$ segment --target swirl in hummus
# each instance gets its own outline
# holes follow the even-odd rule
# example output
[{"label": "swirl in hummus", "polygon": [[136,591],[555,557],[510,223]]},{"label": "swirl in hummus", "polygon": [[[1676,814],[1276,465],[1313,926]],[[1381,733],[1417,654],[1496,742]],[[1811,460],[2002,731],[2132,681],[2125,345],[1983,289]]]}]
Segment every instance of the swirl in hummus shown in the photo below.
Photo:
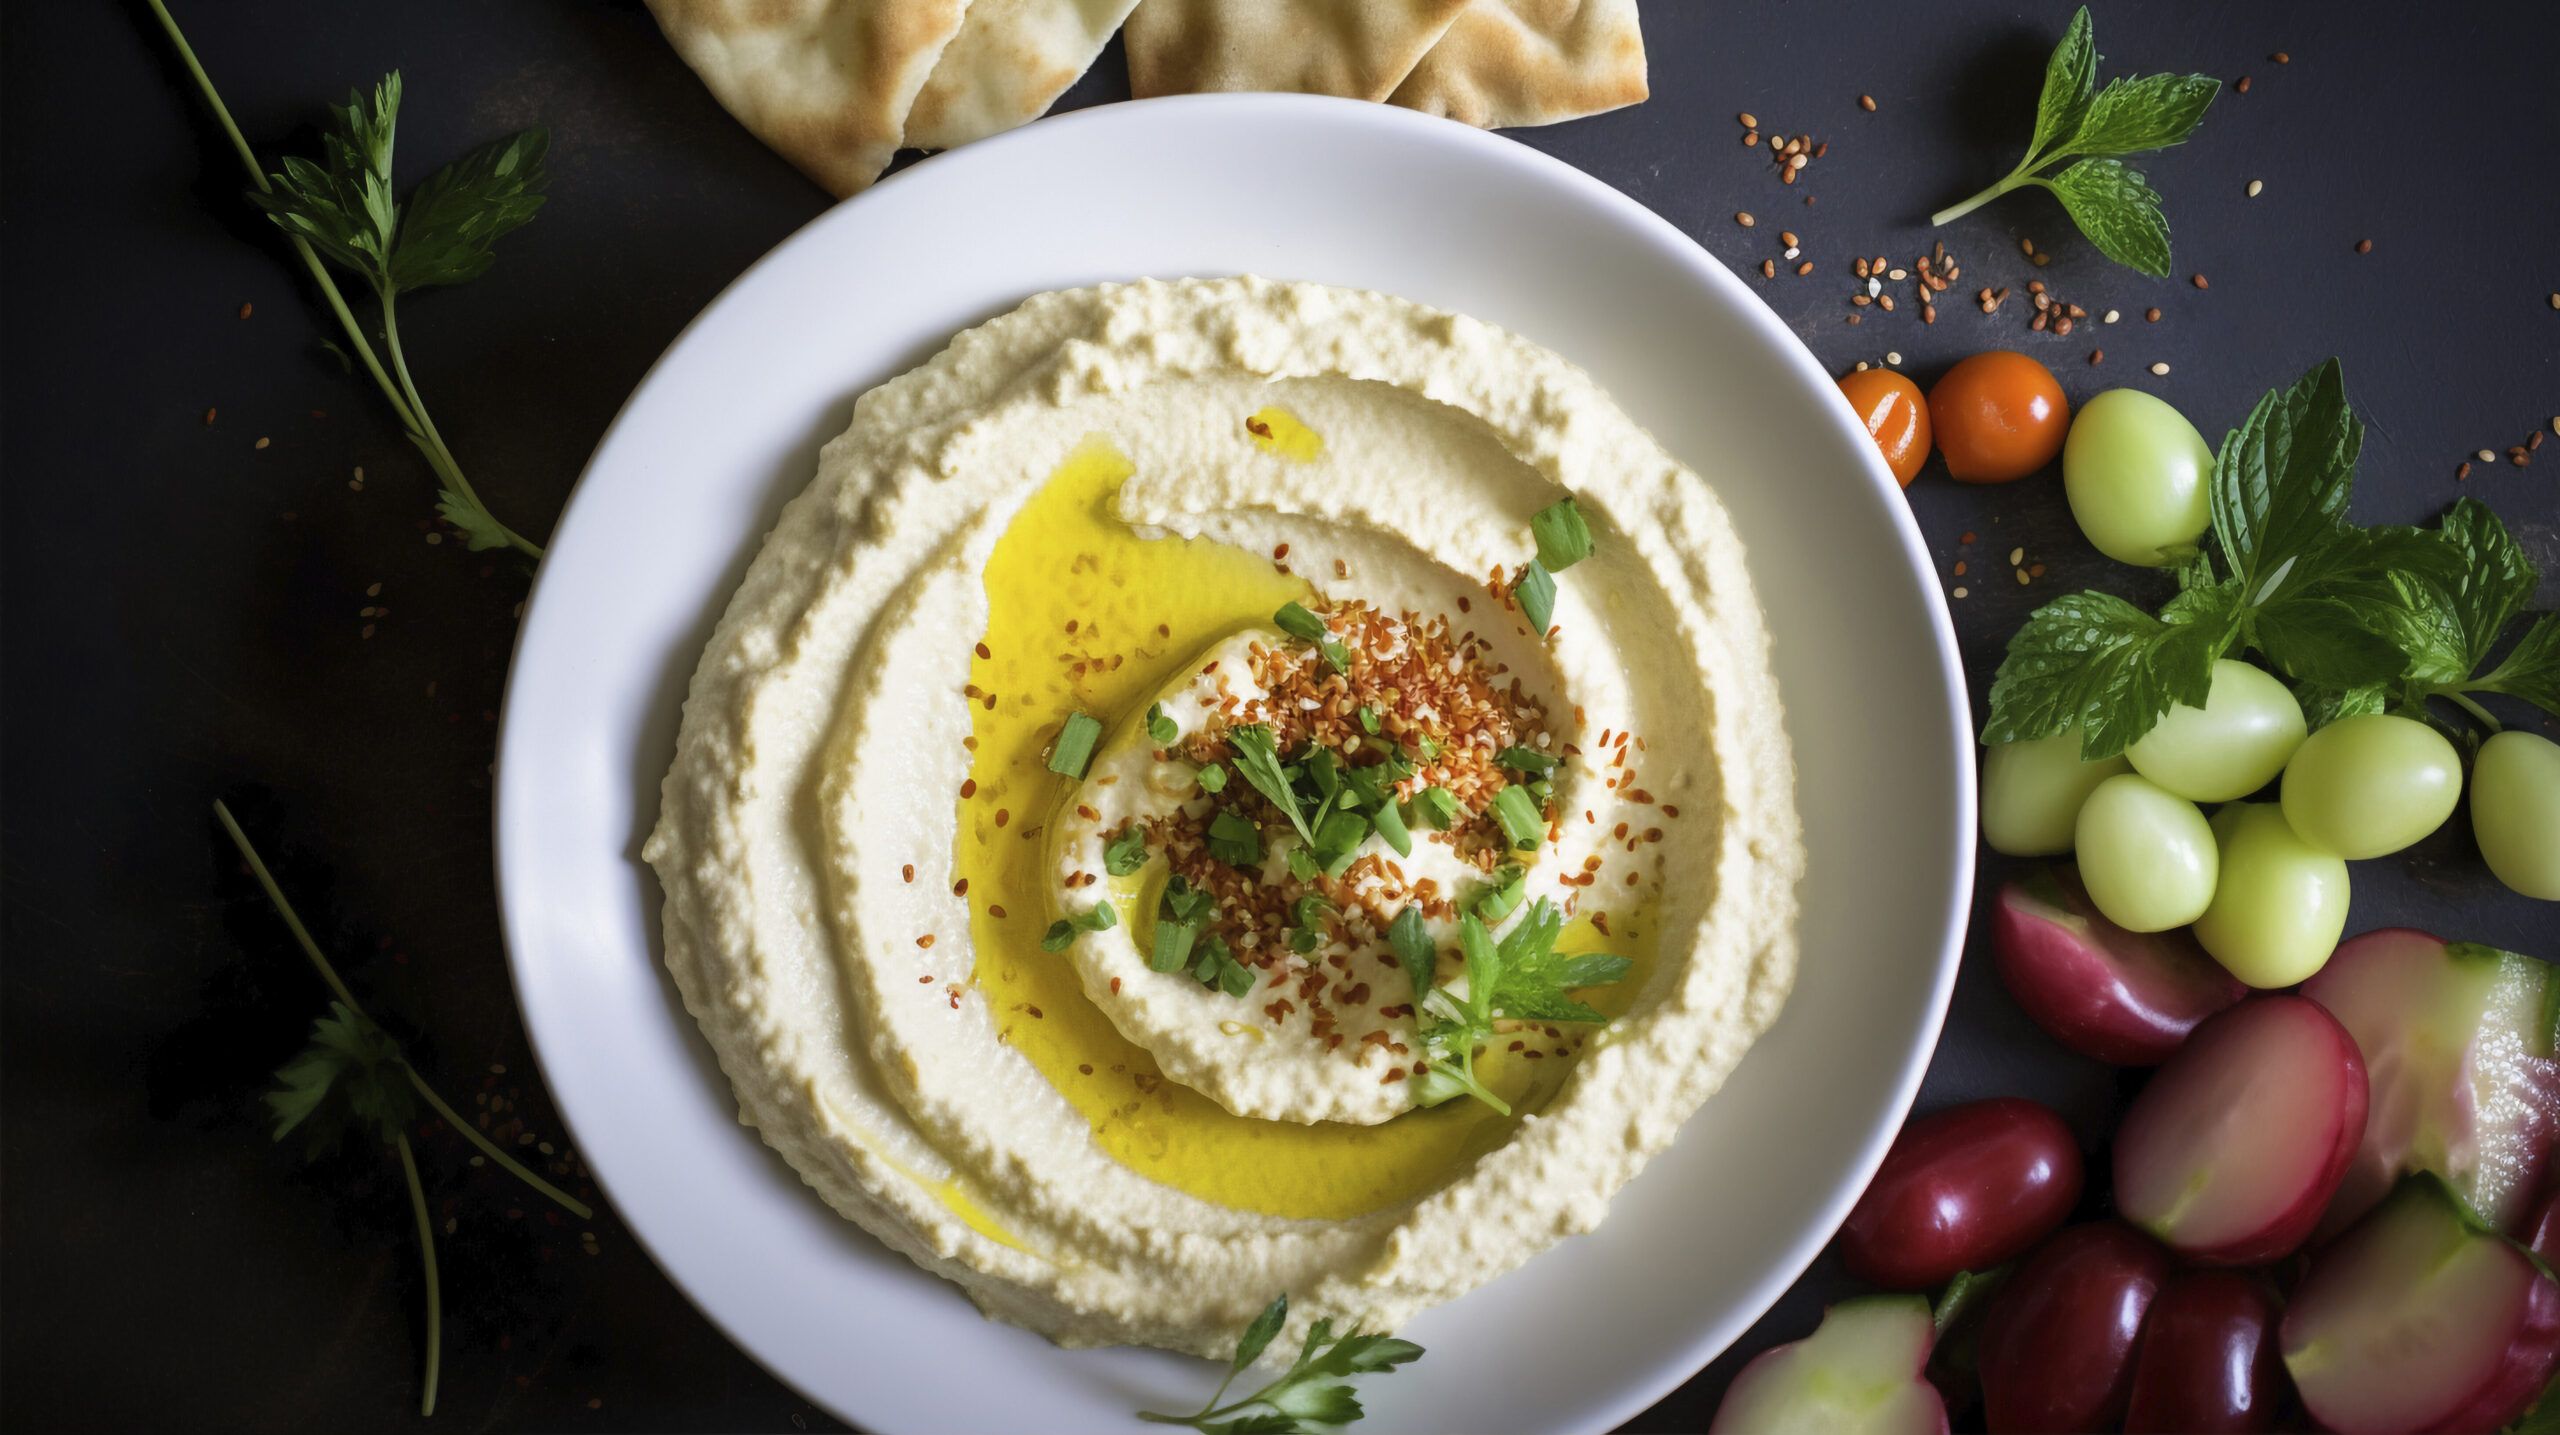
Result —
[{"label": "swirl in hummus", "polygon": [[695,673],[649,859],[664,884],[666,961],[753,1124],[833,1207],[998,1315],[1070,1344],[1141,1343],[1222,1356],[1237,1329],[1282,1290],[1298,1311],[1388,1329],[1600,1221],[1616,1191],[1671,1139],[1775,1015],[1792,979],[1799,845],[1789,753],[1743,554],[1713,493],[1565,360],[1489,325],[1376,294],[1247,278],[1115,285],[1040,295],[866,395],[756,559]]}]

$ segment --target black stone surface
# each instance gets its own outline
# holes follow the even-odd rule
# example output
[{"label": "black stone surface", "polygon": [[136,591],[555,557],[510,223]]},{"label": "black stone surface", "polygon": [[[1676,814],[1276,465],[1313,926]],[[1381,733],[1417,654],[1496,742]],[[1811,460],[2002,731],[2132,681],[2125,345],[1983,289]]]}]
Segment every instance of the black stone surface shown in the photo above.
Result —
[{"label": "black stone surface", "polygon": [[[228,796],[357,986],[450,1097],[510,1101],[539,1141],[561,1133],[523,1043],[498,941],[490,873],[488,768],[524,565],[427,542],[428,476],[373,392],[321,349],[325,321],[140,3],[22,0],[0,13],[0,439],[6,694],[0,1094],[0,1423],[14,1429],[386,1429],[412,1424],[422,1331],[414,1249],[396,1163],[368,1150],[309,1165],[266,1138],[256,1098],[323,998],[207,817]],[[2560,570],[2560,446],[2526,469],[2458,461],[2519,442],[2560,415],[2560,119],[2550,89],[2560,7],[2514,3],[2107,3],[2096,18],[2107,72],[2198,69],[2233,80],[2194,143],[2143,164],[2168,199],[2180,277],[2150,282],[2101,262],[2044,197],[2017,196],[1933,236],[1923,216],[2010,166],[2064,5],[1969,0],[1717,4],[1654,0],[1645,7],[1655,98],[1638,108],[1517,136],[1636,195],[1746,276],[1834,371],[1894,353],[1924,383],[1966,352],[2016,346],[2051,363],[2076,401],[2115,383],[2154,390],[2217,436],[2261,393],[2336,353],[2370,428],[2355,511],[2364,520],[2422,521],[2465,492],[2496,506],[2549,574]],[[540,122],[554,135],[552,202],[480,282],[403,306],[411,357],[446,435],[498,512],[541,535],[623,396],[681,326],[740,270],[828,201],[721,112],[634,3],[496,0],[393,4],[173,2],[260,154],[308,148],[319,105],[397,65],[406,73],[402,182],[487,136]],[[608,1211],[581,1237],[443,1133],[420,1143],[445,1236],[444,1430],[807,1430],[831,1423],[730,1345],[662,1277]],[[2045,596],[2129,578],[2078,540],[2053,477],[1975,490],[1930,473],[1910,493],[1941,569],[1972,564],[1955,616],[1977,696],[2018,620]],[[2051,1045],[2006,1001],[1975,937],[1921,1105],[2013,1092],[2052,1102],[2096,1150],[2130,1084]],[[2499,889],[2458,821],[2408,854],[2356,867],[2352,930],[2394,923],[2560,956],[2560,910]],[[1741,1359],[1804,1332],[1848,1285],[1826,1256],[1743,1342],[1633,1427],[1697,1430]],[[1941,237],[1964,268],[1934,327],[1903,307],[1847,325],[1854,255],[1907,262]],[[1739,140],[1738,110],[1832,146],[1792,189]],[[2027,280],[2124,321],[2053,339],[2027,331]],[[1783,228],[1798,231],[1816,274],[1757,279]],[[1123,92],[1116,48],[1069,96],[1078,105]],[[1964,297],[1984,283],[2018,291],[1989,319]],[[2046,572],[2021,589],[2003,559],[2015,547]]]}]

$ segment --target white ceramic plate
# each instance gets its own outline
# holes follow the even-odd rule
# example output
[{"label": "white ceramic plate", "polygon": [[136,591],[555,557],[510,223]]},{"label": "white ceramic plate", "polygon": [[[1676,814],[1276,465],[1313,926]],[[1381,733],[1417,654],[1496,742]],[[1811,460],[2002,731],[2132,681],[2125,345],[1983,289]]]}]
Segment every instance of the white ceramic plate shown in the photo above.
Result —
[{"label": "white ceramic plate", "polygon": [[779,506],[811,478],[818,446],[846,426],[853,398],[1033,293],[1109,279],[1252,272],[1387,291],[1508,327],[1575,360],[1721,493],[1741,534],[1771,627],[1809,852],[1801,972],[1784,1015],[1666,1153],[1622,1194],[1605,1225],[1411,1326],[1429,1357],[1363,1391],[1373,1432],[1598,1431],[1643,1410],[1736,1338],[1813,1259],[1871,1173],[1912,1098],[1949,998],[1972,876],[1972,741],[1952,632],[1904,500],[1824,370],[1747,288],[1667,223],[1616,191],[1523,145],[1394,108],[1290,95],[1155,100],[1072,113],[924,162],[820,217],[739,278],[668,350],[609,429],[569,506],[532,592],[505,705],[496,827],[506,933],[530,1037],[587,1164],[665,1271],[742,1347],[817,1403],[874,1432],[1133,1430],[1136,1407],[1189,1408],[1215,1380],[1208,1365],[1146,1350],[1068,1352],[981,1317],[964,1299],[832,1214],[749,1130],[658,961],[658,887],[636,854],[654,820],[685,686],[703,643]]}]

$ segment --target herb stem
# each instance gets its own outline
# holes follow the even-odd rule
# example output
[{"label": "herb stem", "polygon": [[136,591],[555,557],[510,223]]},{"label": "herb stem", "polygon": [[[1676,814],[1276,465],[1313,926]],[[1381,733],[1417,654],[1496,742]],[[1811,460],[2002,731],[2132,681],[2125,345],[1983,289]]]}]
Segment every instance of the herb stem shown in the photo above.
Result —
[{"label": "herb stem", "polygon": [[305,954],[335,997],[353,1013],[370,1024],[372,1020],[337,973],[303,923],[271,873],[224,802],[217,798],[213,805],[217,817]]},{"label": "herb stem", "polygon": [[2465,710],[2493,734],[2503,731],[2502,723],[2490,712],[2462,691],[2451,688],[2437,688],[2434,693],[2451,701]]},{"label": "herb stem", "polygon": [[[216,815],[301,948],[334,996],[367,1025],[375,1025],[326,957],[225,803],[218,799],[213,803]],[[511,1173],[580,1218],[592,1219],[593,1209],[567,1195],[497,1148],[459,1115],[428,1084],[403,1055],[401,1065],[412,1085],[452,1128]]]},{"label": "herb stem", "polygon": [[1960,203],[1930,215],[1930,223],[1933,227],[1946,225],[1997,199],[2029,182],[2029,172],[2037,161],[2032,155],[2028,162],[2022,164],[2008,176]]},{"label": "herb stem", "polygon": [[[434,429],[401,360],[390,298],[383,294],[385,332],[401,377],[396,386],[317,252],[300,236],[287,232],[288,241],[313,279],[359,359],[439,477],[459,497],[484,514],[488,514]],[[215,86],[163,0],[146,0],[239,158],[253,185],[264,194],[274,189]],[[544,551],[490,514],[490,522],[504,533],[510,545],[538,561]]]},{"label": "herb stem", "polygon": [[420,1411],[422,1418],[434,1415],[440,1374],[441,1352],[441,1306],[440,1283],[430,1213],[415,1158],[405,1133],[396,1137],[396,1146],[402,1164],[416,1222],[425,1286],[426,1308],[426,1351]]},{"label": "herb stem", "polygon": [[407,413],[415,416],[410,425],[413,438],[455,496],[484,515],[504,535],[509,545],[538,561],[543,551],[494,516],[473,489],[431,418],[407,367],[396,316],[396,290],[387,284],[377,284],[376,292],[383,320],[383,332],[401,390],[407,395]]},{"label": "herb stem", "polygon": [[449,1106],[403,1058],[401,1064],[414,1088],[450,1126],[503,1168],[549,1199],[583,1220],[593,1218],[592,1208],[566,1194],[515,1160],[481,1134]]}]

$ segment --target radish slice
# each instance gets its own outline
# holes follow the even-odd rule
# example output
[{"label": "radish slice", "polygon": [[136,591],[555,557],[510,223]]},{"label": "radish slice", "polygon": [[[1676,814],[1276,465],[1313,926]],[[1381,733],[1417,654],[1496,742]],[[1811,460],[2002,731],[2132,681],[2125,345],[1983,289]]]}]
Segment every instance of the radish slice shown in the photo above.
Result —
[{"label": "radish slice", "polygon": [[2408,1178],[2356,1226],[2320,1252],[2293,1296],[2279,1332],[2284,1358],[2307,1409],[2327,1428],[2348,1435],[2366,1432],[2474,1432],[2498,1429],[2530,1408],[2560,1363],[2560,1284],[2519,1247],[2480,1223],[2438,1176],[2426,1173]]},{"label": "radish slice", "polygon": [[1828,1307],[1819,1328],[1809,1338],[1767,1350],[1747,1364],[1728,1387],[1709,1429],[1709,1435],[1945,1435],[1950,1423],[1940,1394],[1922,1375],[1935,1335],[1929,1302],[1921,1296],[1869,1296]]},{"label": "radish slice", "polygon": [[2114,1192],[2120,1214],[2191,1259],[2206,1264],[2254,1264],[2288,1254],[2310,1234],[2356,1150],[2366,1117],[2367,1081],[2353,1038],[2323,1007],[2298,995],[2257,996],[2207,1021],[2137,1096],[2120,1127],[2114,1147]]},{"label": "radish slice", "polygon": [[2355,1038],[2371,1085],[2371,1108],[2361,1144],[2320,1227],[2323,1237],[2343,1229],[2379,1201],[2401,1176],[2417,1170],[2436,1171],[2490,1224],[2510,1233],[2520,1230],[2560,1135],[2560,1063],[2553,1054],[2551,966],[2546,962],[2473,944],[2451,943],[2410,929],[2385,929],[2346,942],[2301,992],[2328,1009]]},{"label": "radish slice", "polygon": [[2074,1051],[2115,1065],[2148,1066],[2165,1061],[2203,1020],[2239,1001],[2250,990],[2204,952],[2187,930],[2142,934],[2127,931],[2100,915],[2070,868],[2048,870],[2001,888],[1996,907],[1994,941],[1999,973],[2014,999],[2052,1038]]}]

